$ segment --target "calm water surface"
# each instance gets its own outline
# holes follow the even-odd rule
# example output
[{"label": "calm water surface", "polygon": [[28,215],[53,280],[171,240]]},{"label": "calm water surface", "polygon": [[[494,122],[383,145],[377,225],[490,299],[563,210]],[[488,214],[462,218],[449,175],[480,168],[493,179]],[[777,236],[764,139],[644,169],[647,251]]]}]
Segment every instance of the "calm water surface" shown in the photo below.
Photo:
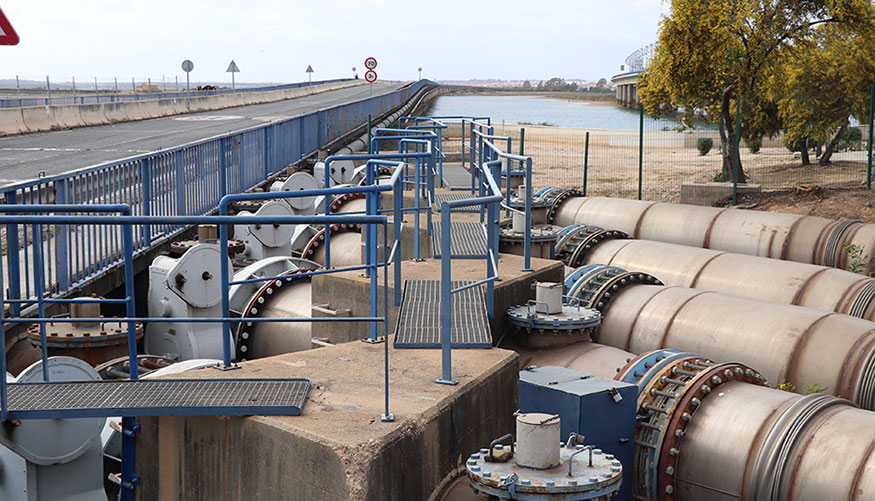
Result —
[{"label": "calm water surface", "polygon": [[[539,124],[546,122],[554,126],[594,129],[639,130],[639,111],[601,103],[588,103],[531,96],[439,96],[428,111],[428,115],[435,116],[471,115],[491,117],[493,123],[524,123]],[[651,130],[676,126],[673,120],[655,120],[645,115],[645,130]]]}]

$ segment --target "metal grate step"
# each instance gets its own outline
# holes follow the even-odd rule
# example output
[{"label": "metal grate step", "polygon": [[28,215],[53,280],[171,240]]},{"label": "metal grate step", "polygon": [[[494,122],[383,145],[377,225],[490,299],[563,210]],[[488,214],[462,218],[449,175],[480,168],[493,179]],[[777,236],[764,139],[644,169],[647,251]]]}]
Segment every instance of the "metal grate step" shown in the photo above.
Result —
[{"label": "metal grate step", "polygon": [[[458,193],[452,193],[448,194],[435,194],[434,212],[440,212],[442,203],[446,201],[451,201],[468,199],[477,197],[475,195]],[[460,207],[451,209],[451,212],[458,213],[479,213],[481,205],[475,205],[473,206]]]},{"label": "metal grate step", "polygon": [[[480,223],[474,222],[451,222],[451,233],[450,237],[451,257],[465,259],[474,259],[487,257],[487,242],[485,229]],[[441,258],[441,225],[436,222],[432,222],[432,230],[433,258]]]},{"label": "metal grate step", "polygon": [[468,170],[459,164],[444,164],[442,172],[444,181],[448,184],[451,190],[470,190],[472,185],[471,174]]},{"label": "metal grate step", "polygon": [[65,382],[53,383],[14,383],[8,385],[9,419],[60,418],[131,416],[267,415],[299,415],[309,392],[310,382],[305,379],[251,379],[158,380]]},{"label": "metal grate step", "polygon": [[[432,280],[406,280],[401,306],[399,310],[394,343],[394,348],[440,348],[441,317],[440,312],[440,281]],[[492,340],[484,299],[481,287],[473,287],[452,295],[452,313],[451,344],[452,348],[492,348]],[[453,289],[472,283],[467,281],[452,281],[451,285]]]}]

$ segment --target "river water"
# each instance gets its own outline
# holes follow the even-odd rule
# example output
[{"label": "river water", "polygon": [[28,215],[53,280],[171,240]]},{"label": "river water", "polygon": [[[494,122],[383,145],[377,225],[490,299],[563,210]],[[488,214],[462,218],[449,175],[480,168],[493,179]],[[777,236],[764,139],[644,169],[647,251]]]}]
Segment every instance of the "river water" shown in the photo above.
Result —
[{"label": "river water", "polygon": [[[439,96],[426,113],[430,116],[453,116],[457,115],[490,117],[494,123],[521,124],[547,124],[556,126],[592,129],[639,130],[639,110],[623,108],[609,103],[594,103],[547,98],[536,96],[502,96],[475,95],[471,96]],[[645,115],[645,130],[651,130],[676,127],[677,123],[670,119],[656,120]]]}]

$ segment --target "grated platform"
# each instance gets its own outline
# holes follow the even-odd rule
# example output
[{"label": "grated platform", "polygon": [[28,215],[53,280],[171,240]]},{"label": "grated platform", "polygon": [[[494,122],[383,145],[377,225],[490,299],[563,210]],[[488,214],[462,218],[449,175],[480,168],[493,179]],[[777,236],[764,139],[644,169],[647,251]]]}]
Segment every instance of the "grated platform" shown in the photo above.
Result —
[{"label": "grated platform", "polygon": [[[442,203],[446,201],[464,200],[477,197],[475,195],[458,193],[444,194],[435,194],[434,212],[440,212]],[[472,206],[460,207],[451,209],[451,212],[458,213],[479,213],[481,205],[474,205]]]},{"label": "grated platform", "polygon": [[14,383],[8,385],[9,419],[15,419],[133,416],[262,415],[299,415],[309,392],[310,382],[305,379],[219,379],[159,380],[66,382],[52,383]]},{"label": "grated platform", "polygon": [[[406,280],[396,327],[394,344],[394,348],[440,348],[441,321],[440,308],[440,281],[432,280]],[[482,289],[478,286],[452,294],[452,313],[451,346],[455,348],[492,348],[492,341]],[[467,281],[452,281],[451,285],[453,289],[472,283]]]},{"label": "grated platform", "polygon": [[[485,229],[480,223],[474,222],[451,222],[451,241],[450,243],[451,257],[465,259],[475,259],[487,257],[487,241]],[[432,228],[433,258],[441,258],[441,224],[433,221]]]},{"label": "grated platform", "polygon": [[444,164],[442,172],[444,181],[449,186],[452,191],[462,190],[466,190],[470,191],[472,183],[470,171],[459,164]]}]

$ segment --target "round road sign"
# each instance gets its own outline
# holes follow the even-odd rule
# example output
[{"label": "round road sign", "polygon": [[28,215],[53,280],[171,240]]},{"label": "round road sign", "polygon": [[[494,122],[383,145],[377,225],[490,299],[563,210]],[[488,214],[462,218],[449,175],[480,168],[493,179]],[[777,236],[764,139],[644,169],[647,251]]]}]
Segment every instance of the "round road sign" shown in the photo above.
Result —
[{"label": "round road sign", "polygon": [[365,80],[370,83],[372,83],[377,80],[377,74],[374,70],[370,70],[365,73]]},{"label": "round road sign", "polygon": [[187,59],[182,62],[182,69],[187,73],[188,73],[192,71],[194,66],[192,61]]},{"label": "round road sign", "polygon": [[364,64],[367,69],[372,70],[376,68],[377,66],[377,60],[373,57],[369,57],[365,60]]}]

